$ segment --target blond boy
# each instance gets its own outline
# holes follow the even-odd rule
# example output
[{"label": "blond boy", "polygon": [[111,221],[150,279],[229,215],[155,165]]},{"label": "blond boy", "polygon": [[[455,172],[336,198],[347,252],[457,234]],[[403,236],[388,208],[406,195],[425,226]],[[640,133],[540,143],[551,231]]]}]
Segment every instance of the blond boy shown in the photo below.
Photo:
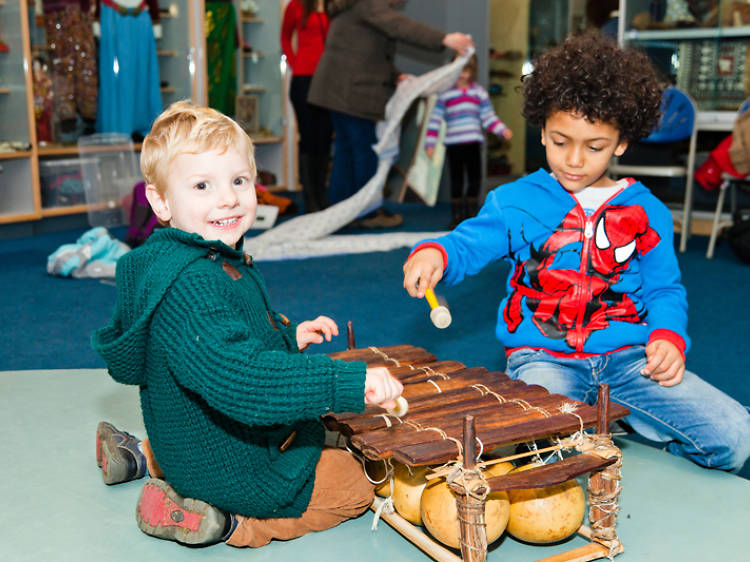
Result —
[{"label": "blond boy", "polygon": [[[118,301],[111,323],[93,334],[93,345],[106,361],[111,376],[118,382],[140,386],[142,413],[149,440],[143,457],[128,435],[115,429],[102,436],[102,465],[111,466],[118,454],[131,455],[134,466],[147,462],[152,478],[145,483],[137,509],[138,526],[147,534],[188,544],[208,544],[222,540],[235,546],[261,546],[274,538],[287,539],[330,527],[365,510],[372,499],[372,488],[356,460],[342,450],[325,448],[320,415],[332,411],[362,411],[366,402],[392,406],[403,387],[383,369],[367,369],[363,363],[343,363],[322,355],[304,355],[300,350],[338,334],[336,322],[324,316],[295,325],[271,308],[264,280],[248,255],[241,252],[242,237],[254,220],[257,205],[254,188],[255,168],[252,142],[234,121],[213,110],[179,102],[167,109],[155,122],[143,145],[141,164],[150,204],[166,228],[156,231],[143,246],[122,257],[117,268]],[[137,476],[137,471],[125,472],[125,480]]]}]

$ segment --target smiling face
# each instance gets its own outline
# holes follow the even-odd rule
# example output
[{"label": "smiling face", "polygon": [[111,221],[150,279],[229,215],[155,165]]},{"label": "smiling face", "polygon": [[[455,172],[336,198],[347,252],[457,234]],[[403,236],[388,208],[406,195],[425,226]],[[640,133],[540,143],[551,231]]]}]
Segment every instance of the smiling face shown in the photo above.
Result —
[{"label": "smiling face", "polygon": [[253,223],[257,208],[253,169],[247,148],[240,146],[241,150],[219,148],[197,153],[180,153],[170,162],[165,180],[166,190],[162,196],[153,185],[147,186],[147,197],[158,218],[170,226],[187,232],[199,234],[204,240],[219,240],[233,248]]},{"label": "smiling face", "polygon": [[545,148],[547,161],[551,171],[563,187],[570,192],[576,192],[588,186],[604,187],[614,185],[614,181],[605,174],[611,157],[623,155],[627,147],[627,142],[619,140],[619,130],[609,123],[591,122],[580,114],[564,111],[556,111],[548,116],[541,134],[541,142]]}]

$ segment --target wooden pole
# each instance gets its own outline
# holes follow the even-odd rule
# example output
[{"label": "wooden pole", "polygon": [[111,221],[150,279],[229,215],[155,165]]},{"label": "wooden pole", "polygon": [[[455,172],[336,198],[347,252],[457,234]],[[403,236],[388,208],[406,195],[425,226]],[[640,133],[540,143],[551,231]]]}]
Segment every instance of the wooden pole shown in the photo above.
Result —
[{"label": "wooden pole", "polygon": [[356,348],[356,346],[352,321],[347,321],[347,349],[351,350]]},{"label": "wooden pole", "polygon": [[592,472],[589,478],[588,488],[589,510],[589,521],[592,531],[592,540],[607,547],[612,555],[622,552],[624,548],[616,534],[616,522],[618,507],[618,502],[621,462],[619,461],[620,451],[612,443],[609,431],[609,387],[605,384],[599,385],[598,404],[597,433],[593,450],[591,452],[605,458],[618,457],[618,461],[603,470]]},{"label": "wooden pole", "polygon": [[488,490],[476,467],[476,445],[474,419],[473,415],[465,415],[463,429],[463,461],[464,469],[461,481],[449,484],[456,497],[460,545],[463,562],[485,562],[487,552],[487,545],[484,503]]},{"label": "wooden pole", "polygon": [[[389,512],[385,510],[381,512],[380,518],[384,520],[409,541],[435,560],[439,562],[461,562],[460,558],[453,553],[453,552],[432,540],[426,533],[419,529],[399,515],[397,512]],[[384,501],[383,499],[376,497],[371,506],[371,510],[376,512]]]}]

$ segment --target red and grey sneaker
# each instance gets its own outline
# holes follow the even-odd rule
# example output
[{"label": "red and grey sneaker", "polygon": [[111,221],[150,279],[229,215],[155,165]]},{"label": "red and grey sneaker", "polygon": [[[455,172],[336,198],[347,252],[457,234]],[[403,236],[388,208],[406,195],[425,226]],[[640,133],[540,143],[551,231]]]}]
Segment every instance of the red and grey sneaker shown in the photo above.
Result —
[{"label": "red and grey sneaker", "polygon": [[118,430],[115,426],[107,422],[100,422],[97,427],[96,438],[96,455],[97,465],[101,467],[104,482],[109,485],[125,482],[143,477],[146,473],[146,462],[145,457],[138,447],[140,441],[134,436],[126,432]]},{"label": "red and grey sneaker", "polygon": [[140,529],[148,535],[189,545],[209,545],[225,539],[228,535],[227,528],[232,526],[230,518],[222,511],[200,500],[182,497],[163,479],[149,478],[144,485],[136,510],[136,518]]}]

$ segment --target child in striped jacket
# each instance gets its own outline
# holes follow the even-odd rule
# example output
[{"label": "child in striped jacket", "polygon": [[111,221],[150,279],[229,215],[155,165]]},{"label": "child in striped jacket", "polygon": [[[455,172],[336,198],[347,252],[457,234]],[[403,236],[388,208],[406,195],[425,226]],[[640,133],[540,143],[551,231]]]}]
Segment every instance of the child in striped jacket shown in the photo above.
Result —
[{"label": "child in striped jacket", "polygon": [[[435,146],[442,121],[446,121],[446,131],[444,141],[450,169],[451,185],[452,228],[465,219],[475,215],[478,208],[478,199],[481,176],[481,144],[484,139],[483,128],[501,138],[508,140],[512,137],[512,132],[496,115],[486,90],[476,82],[478,62],[474,54],[467,63],[454,86],[440,94],[429,122],[425,145],[426,152],[429,158],[433,157]],[[464,173],[468,184],[464,186]]]}]

